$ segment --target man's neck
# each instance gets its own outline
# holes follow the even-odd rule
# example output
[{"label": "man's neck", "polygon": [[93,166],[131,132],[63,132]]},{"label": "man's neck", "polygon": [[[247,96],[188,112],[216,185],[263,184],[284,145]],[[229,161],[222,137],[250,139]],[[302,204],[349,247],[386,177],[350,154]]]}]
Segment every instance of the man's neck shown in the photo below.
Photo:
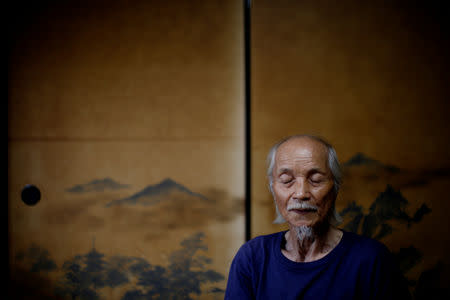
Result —
[{"label": "man's neck", "polygon": [[327,230],[323,230],[321,234],[315,232],[311,238],[305,238],[299,241],[295,228],[291,228],[285,235],[286,241],[285,249],[282,249],[282,253],[289,259],[296,262],[309,262],[317,260],[325,256],[334,249],[342,238],[343,232],[335,227],[329,226]]}]

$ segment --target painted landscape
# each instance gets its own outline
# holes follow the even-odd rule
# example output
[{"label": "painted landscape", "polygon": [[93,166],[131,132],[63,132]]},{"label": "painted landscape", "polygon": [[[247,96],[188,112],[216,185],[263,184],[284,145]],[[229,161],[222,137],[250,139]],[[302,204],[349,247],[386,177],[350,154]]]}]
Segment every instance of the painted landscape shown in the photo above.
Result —
[{"label": "painted landscape", "polygon": [[[442,254],[430,254],[429,249],[434,245],[427,245],[425,241],[429,238],[431,243],[434,235],[438,234],[437,230],[424,229],[421,225],[425,222],[431,222],[433,217],[439,217],[439,212],[435,213],[431,207],[433,203],[433,197],[443,197],[438,193],[430,191],[432,184],[445,184],[450,179],[450,169],[424,170],[403,170],[391,165],[386,165],[361,153],[358,153],[349,160],[343,164],[344,180],[344,186],[340,197],[341,201],[345,199],[346,205],[339,211],[345,222],[340,226],[345,230],[355,232],[381,241],[389,247],[396,258],[400,268],[409,285],[411,293],[415,299],[446,299],[450,296],[449,283],[450,268],[447,256]],[[420,194],[423,189],[428,191],[428,197],[419,200],[414,196]],[[402,191],[410,195],[412,190],[415,201],[409,200]],[[420,239],[408,238],[417,234]],[[447,228],[443,228],[445,233]]]},{"label": "painted landscape", "polygon": [[[17,228],[24,228],[22,236],[20,231],[15,232],[16,243],[11,246],[12,285],[10,289],[15,291],[18,299],[223,299],[228,268],[234,254],[234,249],[223,255],[224,246],[234,242],[236,248],[242,243],[231,234],[221,235],[222,231],[242,215],[243,201],[232,197],[224,191],[212,188],[196,191],[169,177],[139,188],[109,177],[66,186],[58,194],[62,199],[49,205],[42,201],[30,209],[22,203],[13,216]],[[344,181],[337,203],[338,210],[344,219],[343,229],[378,239],[391,249],[415,299],[437,299],[449,293],[448,284],[450,272],[446,238],[448,219],[446,213],[450,208],[442,205],[441,198],[449,184],[450,172],[446,169],[408,170],[385,164],[358,152],[343,165]],[[33,222],[40,222],[39,231],[33,233]]]},{"label": "painted landscape", "polygon": [[[109,290],[111,296],[111,289],[119,289],[123,294],[120,299],[134,300],[141,299],[191,299],[192,295],[206,294],[213,298],[217,297],[223,298],[224,289],[212,285],[207,289],[202,289],[203,284],[221,282],[225,276],[207,267],[212,262],[209,257],[202,255],[208,249],[203,240],[204,234],[200,232],[182,241],[178,250],[172,252],[167,266],[154,264],[142,258],[117,255],[113,256],[108,256],[96,249],[94,241],[92,248],[89,252],[72,257],[59,266],[53,261],[48,251],[34,244],[27,251],[16,253],[16,261],[23,265],[22,273],[29,281],[23,283],[22,289],[17,289],[17,298],[37,298],[84,299],[88,300],[101,299],[107,299],[105,290]],[[53,282],[46,282],[42,279],[56,276],[57,280]]]},{"label": "painted landscape", "polygon": [[[224,192],[212,189],[200,194],[169,178],[130,193],[133,188],[110,178],[103,178],[69,187],[64,190],[66,203],[60,207],[55,205],[42,212],[50,226],[46,229],[47,238],[43,243],[35,240],[23,242],[14,253],[12,273],[13,284],[10,288],[19,299],[134,299],[223,299],[228,265],[214,260],[217,255],[214,249],[224,247],[215,241],[211,228],[224,226],[242,212],[242,200],[229,198]],[[57,249],[56,241],[47,237],[56,234],[64,244],[64,248]],[[83,247],[74,243],[84,237]],[[68,246],[73,241],[74,247]]]}]

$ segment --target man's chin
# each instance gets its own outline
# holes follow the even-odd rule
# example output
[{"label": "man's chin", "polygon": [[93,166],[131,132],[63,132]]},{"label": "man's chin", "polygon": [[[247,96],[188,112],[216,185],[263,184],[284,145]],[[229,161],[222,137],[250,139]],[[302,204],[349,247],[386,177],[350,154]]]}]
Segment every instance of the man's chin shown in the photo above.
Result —
[{"label": "man's chin", "polygon": [[298,226],[300,227],[295,227],[294,231],[298,241],[303,244],[303,243],[307,241],[311,242],[315,240],[315,232],[313,228],[309,226]]},{"label": "man's chin", "polygon": [[313,234],[321,235],[325,233],[328,229],[330,225],[329,224],[328,222],[320,222],[316,220],[298,220],[293,222],[289,222],[290,228],[304,228],[304,229],[309,228],[315,233]]},{"label": "man's chin", "polygon": [[315,227],[315,226],[317,222],[316,222],[309,220],[296,220],[298,221],[289,222],[290,227]]}]

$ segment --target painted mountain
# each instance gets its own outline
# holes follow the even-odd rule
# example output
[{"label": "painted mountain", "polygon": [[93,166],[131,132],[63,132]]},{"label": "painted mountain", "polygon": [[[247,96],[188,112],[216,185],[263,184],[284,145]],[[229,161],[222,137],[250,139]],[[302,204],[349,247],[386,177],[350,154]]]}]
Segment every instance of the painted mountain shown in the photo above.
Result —
[{"label": "painted mountain", "polygon": [[357,181],[361,183],[370,181],[372,183],[376,181],[383,182],[382,185],[390,184],[396,188],[405,188],[423,186],[436,179],[441,179],[450,176],[450,168],[441,168],[435,169],[431,168],[418,170],[402,169],[390,164],[385,164],[362,153],[358,152],[347,161],[342,164],[342,166],[344,177],[344,181]]},{"label": "painted mountain", "polygon": [[109,190],[116,190],[120,189],[129,188],[130,186],[131,185],[123,184],[119,183],[108,177],[107,177],[103,179],[96,179],[92,181],[85,184],[79,184],[65,190],[67,191],[67,192],[79,194],[93,192],[103,192]]},{"label": "painted mountain", "polygon": [[371,158],[360,152],[358,152],[347,161],[343,164],[344,169],[349,167],[358,166],[368,166],[386,170],[387,171],[394,173],[395,173],[401,170],[400,169],[394,166],[390,165],[386,165],[377,160]]},{"label": "painted mountain", "polygon": [[167,178],[159,183],[154,185],[150,185],[146,187],[142,190],[126,198],[111,201],[105,206],[109,207],[115,205],[120,205],[124,204],[133,205],[145,205],[145,206],[157,204],[158,203],[169,197],[178,196],[190,196],[204,200],[208,200],[206,197],[198,193],[193,192],[184,186],[180,184],[169,178]]},{"label": "painted mountain", "polygon": [[393,232],[393,228],[389,222],[394,221],[405,224],[409,227],[413,224],[420,222],[425,215],[432,211],[424,202],[415,212],[411,217],[406,210],[410,203],[404,197],[400,191],[396,190],[391,186],[387,185],[386,189],[378,195],[376,199],[372,203],[367,213],[365,213],[363,207],[354,202],[351,203],[340,212],[340,215],[347,220],[343,228],[348,231],[356,232],[376,239],[381,239]]},{"label": "painted mountain", "polygon": [[206,195],[191,191],[189,188],[169,178],[167,178],[156,184],[149,185],[137,192],[127,197],[110,201],[104,206],[109,212],[114,220],[119,224],[128,224],[128,227],[135,223],[148,228],[147,235],[158,235],[165,234],[170,231],[185,228],[195,228],[200,229],[207,224],[217,222],[228,221],[235,215],[241,211],[242,201],[235,200],[224,194],[219,191],[209,190],[205,191]]}]

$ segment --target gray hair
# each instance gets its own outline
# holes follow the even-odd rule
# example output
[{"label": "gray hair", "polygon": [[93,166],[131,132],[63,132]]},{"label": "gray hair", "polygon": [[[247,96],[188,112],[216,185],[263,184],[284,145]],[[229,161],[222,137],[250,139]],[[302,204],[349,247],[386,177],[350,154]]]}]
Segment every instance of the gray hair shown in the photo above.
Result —
[{"label": "gray hair", "polygon": [[[306,137],[315,140],[322,144],[327,148],[328,156],[328,165],[331,172],[333,178],[334,186],[333,186],[336,197],[339,191],[342,181],[342,174],[340,164],[335,150],[332,145],[322,138],[318,136],[303,134],[286,137],[271,147],[267,157],[267,175],[269,183],[269,189],[272,194],[275,198],[273,191],[273,170],[275,163],[275,159],[278,148],[283,144],[288,141],[294,138],[301,138]],[[333,212],[330,217],[329,222],[332,225],[336,226],[342,223],[342,219],[336,210],[333,202]],[[276,218],[272,223],[279,224],[286,222],[280,213],[277,205],[275,201],[276,214]]]}]

